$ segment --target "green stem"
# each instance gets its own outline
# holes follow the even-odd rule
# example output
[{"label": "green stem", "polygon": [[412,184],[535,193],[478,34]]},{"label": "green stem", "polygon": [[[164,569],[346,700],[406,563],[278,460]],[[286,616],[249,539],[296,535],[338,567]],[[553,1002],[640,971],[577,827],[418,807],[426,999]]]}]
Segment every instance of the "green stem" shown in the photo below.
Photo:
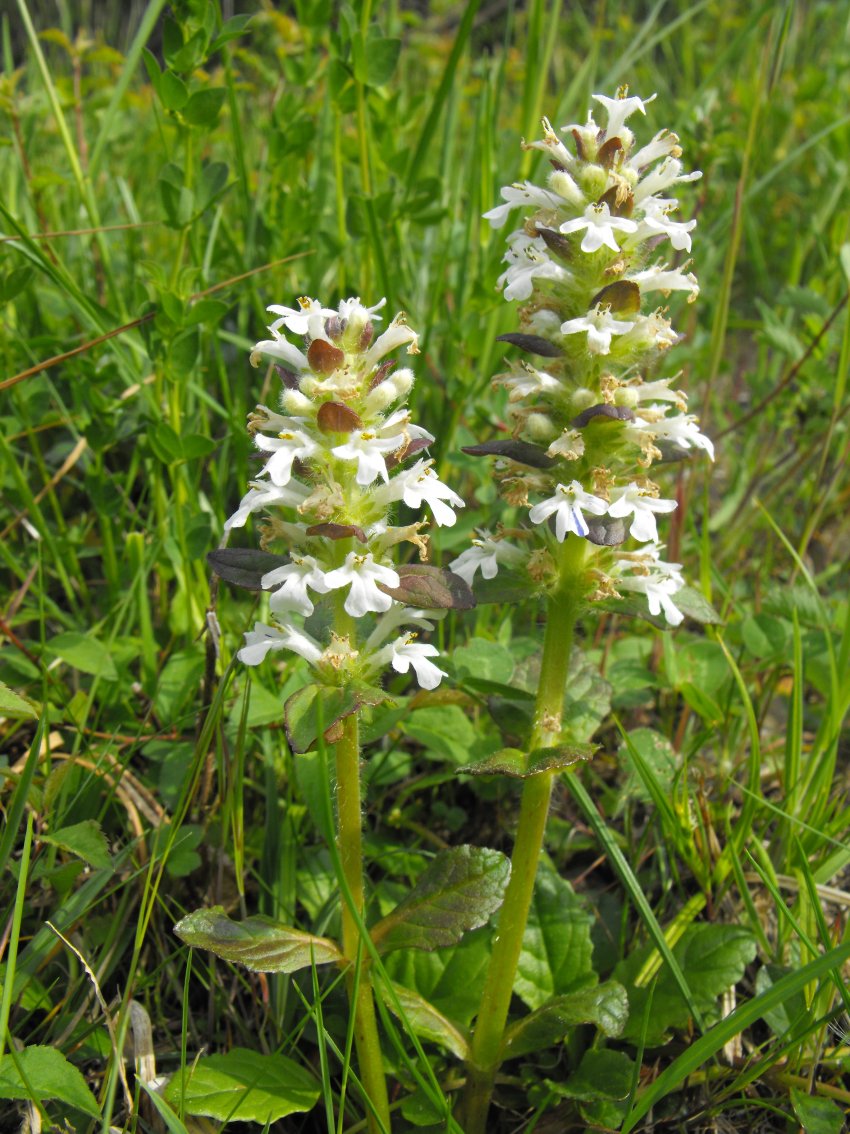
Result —
[{"label": "green stem", "polygon": [[[467,1080],[461,1105],[466,1134],[485,1134],[488,1111],[498,1067],[512,992],[533,893],[537,865],[541,853],[555,773],[546,773],[525,779],[512,861],[511,877],[502,906],[467,1065]],[[577,585],[586,549],[586,541],[570,535],[562,547],[558,590],[550,596],[540,677],[529,750],[556,744],[560,737],[564,695],[581,588]]]},{"label": "green stem", "polygon": [[363,949],[360,932],[364,909],[359,736],[358,714],[345,718],[343,735],[336,745],[337,799],[338,828],[337,841],[343,874],[352,898],[351,906],[346,900],[342,904],[342,942],[344,955],[350,963],[347,976],[349,997],[354,1017],[354,1032],[360,1077],[371,1104],[366,1123],[370,1134],[381,1134],[390,1130],[389,1104],[374,1003],[368,956]]}]

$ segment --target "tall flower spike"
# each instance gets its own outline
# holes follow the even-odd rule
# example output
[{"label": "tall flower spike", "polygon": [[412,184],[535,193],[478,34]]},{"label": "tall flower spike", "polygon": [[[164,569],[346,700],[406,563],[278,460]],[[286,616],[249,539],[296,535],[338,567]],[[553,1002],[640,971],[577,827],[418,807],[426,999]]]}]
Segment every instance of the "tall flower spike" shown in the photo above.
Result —
[{"label": "tall flower spike", "polygon": [[[412,422],[403,402],[413,383],[412,370],[395,371],[387,356],[402,347],[417,354],[417,334],[399,313],[377,337],[373,325],[384,302],[368,308],[357,298],[344,299],[335,310],[312,298],[300,298],[295,307],[272,305],[271,338],[257,343],[250,358],[257,365],[262,357],[281,361],[287,366],[278,410],[259,405],[248,423],[257,448],[267,459],[224,528],[241,528],[253,513],[264,511],[268,517],[263,536],[264,551],[281,550],[286,554],[256,576],[255,585],[269,593],[273,624],[259,623],[248,635],[239,656],[247,665],[259,664],[271,651],[288,650],[305,658],[325,684],[342,685],[368,677],[387,665],[400,674],[412,671],[424,688],[433,689],[444,674],[434,662],[436,647],[404,637],[390,648],[383,645],[388,635],[404,627],[432,628],[419,608],[421,591],[411,606],[393,597],[404,584],[390,557],[390,549],[407,539],[425,553],[424,521],[394,528],[390,511],[398,500],[415,509],[427,504],[439,524],[452,524],[463,500],[439,479],[428,460],[406,461],[435,438]],[[336,610],[335,632],[304,631],[296,624],[323,604]],[[225,578],[229,552],[215,552],[214,562],[225,563]],[[244,562],[244,552],[232,552],[234,564]],[[369,620],[361,633],[354,620]],[[453,595],[466,585],[455,579]],[[382,631],[375,620],[389,619]],[[440,573],[435,566],[417,570]],[[285,335],[301,336],[296,344]]]},{"label": "tall flower spike", "polygon": [[[512,362],[494,384],[507,387],[514,441],[500,443],[505,455],[494,471],[509,505],[527,505],[531,529],[524,546],[531,590],[558,585],[554,575],[540,569],[541,555],[567,540],[587,540],[585,596],[590,599],[623,590],[645,595],[651,614],[663,613],[670,625],[682,620],[674,599],[684,584],[679,570],[668,572],[656,553],[651,565],[626,570],[616,548],[628,539],[656,545],[659,517],[674,511],[677,501],[664,498],[645,474],[654,461],[686,458],[700,452],[713,459],[713,446],[687,408],[686,396],[663,378],[644,379],[662,354],[679,340],[659,302],[674,292],[685,292],[690,303],[699,295],[698,281],[681,254],[689,252],[696,221],[678,219],[673,189],[701,176],[684,171],[678,137],[661,129],[645,144],[637,145],[635,135],[656,95],[642,99],[621,88],[614,97],[595,93],[599,124],[590,111],[584,124],[564,127],[563,137],[544,118],[542,139],[525,146],[545,153],[552,167],[545,186],[528,180],[502,189],[503,202],[483,215],[497,228],[522,209],[520,225],[507,236],[506,269],[498,281],[507,300],[521,300],[519,334],[504,336],[533,358]],[[490,579],[507,557],[498,555],[499,534],[461,554],[455,568],[472,582],[478,569]]]}]

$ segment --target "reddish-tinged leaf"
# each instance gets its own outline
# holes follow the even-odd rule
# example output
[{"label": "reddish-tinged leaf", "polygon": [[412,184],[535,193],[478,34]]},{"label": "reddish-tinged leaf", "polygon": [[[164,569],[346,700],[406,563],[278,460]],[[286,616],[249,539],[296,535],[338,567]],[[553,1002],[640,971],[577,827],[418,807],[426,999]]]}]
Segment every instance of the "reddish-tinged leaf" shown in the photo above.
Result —
[{"label": "reddish-tinged leaf", "polygon": [[576,416],[570,423],[573,428],[582,428],[595,418],[600,417],[622,421],[633,421],[635,417],[634,411],[627,407],[611,405],[603,403],[589,407]]},{"label": "reddish-tinged leaf", "polygon": [[461,447],[464,453],[475,456],[487,456],[491,455],[507,458],[530,467],[542,469],[548,469],[556,463],[542,448],[527,442],[511,439],[495,440],[471,446]]},{"label": "reddish-tinged leaf", "polygon": [[402,565],[397,568],[401,583],[396,589],[379,583],[379,588],[393,598],[415,608],[471,610],[476,604],[472,590],[464,580],[447,569],[429,565]]},{"label": "reddish-tinged leaf", "polygon": [[634,208],[634,197],[630,191],[623,195],[622,186],[616,184],[606,191],[598,200],[598,204],[607,204],[611,213],[616,216],[630,217]]},{"label": "reddish-tinged leaf", "polygon": [[606,141],[599,149],[597,155],[597,162],[605,168],[610,169],[617,157],[623,150],[623,145],[620,137],[614,136]]},{"label": "reddish-tinged leaf", "polygon": [[354,537],[361,543],[366,543],[366,535],[361,527],[354,525],[345,525],[330,522],[313,525],[305,530],[308,536],[322,536],[333,540],[337,540]]},{"label": "reddish-tinged leaf", "polygon": [[396,365],[396,360],[391,359],[386,361],[379,366],[370,382],[369,388],[370,392],[382,383]]},{"label": "reddish-tinged leaf", "polygon": [[567,237],[559,232],[545,227],[537,226],[537,234],[542,237],[550,251],[560,258],[563,262],[569,262],[573,256],[573,250]]},{"label": "reddish-tinged leaf", "polygon": [[250,917],[239,922],[232,920],[220,906],[193,911],[176,924],[173,931],[188,945],[209,950],[222,959],[240,964],[253,971],[272,973],[291,973],[314,964],[343,963],[343,956],[333,941],[288,927],[262,916]]},{"label": "reddish-tinged leaf", "polygon": [[385,462],[389,471],[416,453],[428,448],[432,442],[426,438],[419,438],[410,441],[406,448],[395,453],[387,456]]},{"label": "reddish-tinged leaf", "polygon": [[593,308],[598,305],[608,306],[615,314],[631,315],[639,312],[641,295],[639,285],[633,281],[619,280],[604,287],[591,299],[589,307]]},{"label": "reddish-tinged leaf", "polygon": [[326,743],[335,743],[342,737],[342,721],[366,705],[372,706],[387,702],[392,703],[392,699],[382,690],[363,684],[335,687],[312,683],[303,687],[287,699],[284,706],[284,727],[289,745],[295,753],[307,752],[315,745],[321,728]]},{"label": "reddish-tinged leaf", "polygon": [[555,747],[536,749],[527,754],[517,748],[504,748],[473,764],[459,767],[457,771],[462,774],[475,775],[503,775],[513,778],[523,779],[543,774],[549,774],[569,767],[581,761],[590,759],[599,746],[591,744],[576,743]]},{"label": "reddish-tinged leaf", "polygon": [[[333,401],[326,401],[320,407],[317,413],[317,424],[320,430],[326,433],[349,433],[363,428],[363,423],[359,415],[348,406],[341,402]],[[313,345],[319,341],[315,340]]]},{"label": "reddish-tinged leaf", "polygon": [[207,554],[207,561],[210,567],[218,576],[231,584],[245,589],[257,591],[262,589],[261,580],[264,575],[273,569],[289,562],[288,557],[253,549],[225,548],[212,551]]},{"label": "reddish-tinged leaf", "polygon": [[307,350],[307,359],[314,372],[326,375],[330,374],[342,366],[345,360],[344,352],[323,339],[314,339]]},{"label": "reddish-tinged leaf", "polygon": [[506,342],[515,345],[525,352],[545,357],[562,357],[563,351],[549,340],[541,336],[522,333],[508,333],[496,337],[496,341]]}]

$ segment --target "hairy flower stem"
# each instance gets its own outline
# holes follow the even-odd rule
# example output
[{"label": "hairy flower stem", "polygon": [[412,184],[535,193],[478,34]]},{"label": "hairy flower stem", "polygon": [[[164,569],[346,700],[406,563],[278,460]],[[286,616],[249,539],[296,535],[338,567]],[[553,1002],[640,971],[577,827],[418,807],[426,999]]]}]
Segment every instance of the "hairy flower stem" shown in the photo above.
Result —
[{"label": "hairy flower stem", "polygon": [[[535,882],[536,870],[542,848],[555,773],[545,773],[525,779],[513,855],[511,875],[504,901],[474,1031],[462,1105],[462,1119],[466,1134],[484,1134],[496,1074],[500,1065],[505,1026]],[[562,546],[558,591],[550,596],[541,670],[529,750],[557,744],[560,736],[564,693],[581,590],[576,584],[582,568],[587,545],[585,540],[569,535]]]},{"label": "hairy flower stem", "polygon": [[[342,904],[342,942],[344,955],[350,964],[346,979],[354,1022],[355,1043],[361,1080],[374,1110],[369,1112],[367,1119],[369,1134],[381,1134],[390,1130],[389,1105],[374,1003],[369,958],[362,945],[358,917],[345,899]],[[342,869],[354,906],[361,920],[364,912],[360,775],[359,726],[358,714],[345,718],[343,735],[336,745],[337,799],[338,826],[337,841]]]}]

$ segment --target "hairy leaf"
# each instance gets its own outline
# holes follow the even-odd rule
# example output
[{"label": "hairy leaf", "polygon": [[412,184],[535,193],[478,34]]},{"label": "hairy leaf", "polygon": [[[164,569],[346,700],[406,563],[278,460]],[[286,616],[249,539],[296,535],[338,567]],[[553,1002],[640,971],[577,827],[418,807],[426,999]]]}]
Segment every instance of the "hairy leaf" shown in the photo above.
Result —
[{"label": "hairy leaf", "polygon": [[379,589],[398,601],[415,608],[466,610],[475,607],[475,598],[469,585],[459,576],[447,569],[429,565],[400,565],[397,569],[400,579],[400,585],[394,588],[378,583]]},{"label": "hairy leaf", "polygon": [[411,892],[394,911],[375,925],[371,931],[372,939],[383,953],[402,948],[433,949],[456,944],[466,931],[482,926],[501,905],[510,872],[510,861],[498,851],[466,845],[441,852],[420,876]]},{"label": "hairy leaf", "polygon": [[527,600],[536,589],[536,585],[526,571],[502,568],[493,579],[485,579],[479,575],[475,579],[473,589],[476,604],[513,603]]},{"label": "hairy leaf", "polygon": [[354,684],[343,687],[333,687],[312,683],[303,687],[289,697],[284,706],[284,726],[288,742],[293,751],[297,753],[307,752],[315,744],[321,728],[326,743],[335,743],[342,735],[342,720],[356,712],[365,705],[378,705],[392,699],[380,689],[363,684]]},{"label": "hairy leaf", "polygon": [[600,985],[557,997],[512,1025],[506,1031],[502,1051],[502,1058],[509,1058],[542,1050],[562,1040],[572,1028],[584,1024],[594,1024],[608,1036],[620,1036],[628,1017],[628,999],[625,988],[615,980]]},{"label": "hairy leaf", "polygon": [[240,922],[233,921],[220,906],[193,911],[176,924],[173,931],[187,944],[193,947],[206,949],[225,960],[240,964],[253,971],[272,973],[291,973],[315,964],[342,963],[344,959],[336,945],[330,940],[288,927],[261,916],[250,917]]},{"label": "hairy leaf", "polygon": [[99,824],[92,818],[41,836],[41,841],[56,846],[69,852],[96,868],[113,869],[106,838]]},{"label": "hairy leaf", "polygon": [[12,718],[38,717],[38,712],[34,705],[17,693],[0,680],[0,716]]},{"label": "hairy leaf", "polygon": [[571,766],[583,760],[589,760],[597,749],[597,745],[580,743],[537,749],[527,754],[518,748],[504,748],[473,764],[462,766],[457,771],[461,773],[475,775],[505,775],[510,777],[523,779],[538,775],[551,773]]}]

